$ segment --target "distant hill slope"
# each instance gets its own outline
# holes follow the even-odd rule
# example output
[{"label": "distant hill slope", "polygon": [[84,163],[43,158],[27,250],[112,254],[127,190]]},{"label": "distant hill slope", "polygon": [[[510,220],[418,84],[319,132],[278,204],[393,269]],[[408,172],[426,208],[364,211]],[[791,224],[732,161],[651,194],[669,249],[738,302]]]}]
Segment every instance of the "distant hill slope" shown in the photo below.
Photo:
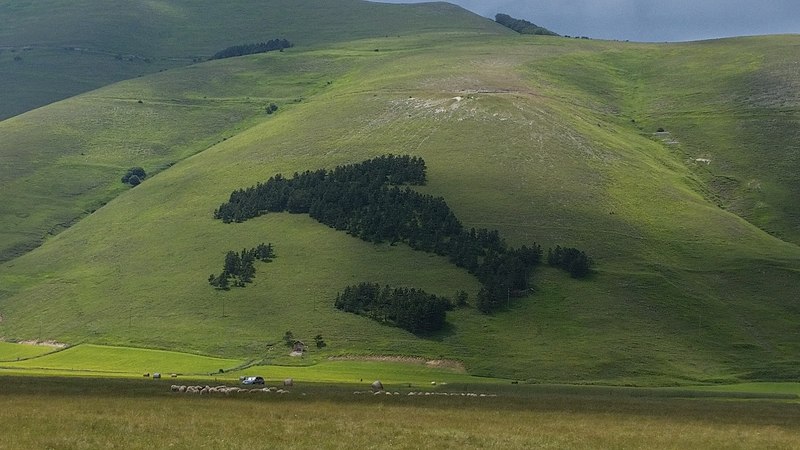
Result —
[{"label": "distant hill slope", "polygon": [[302,47],[369,37],[405,35],[437,31],[472,31],[503,33],[502,28],[488,20],[453,5],[444,3],[409,5],[381,4],[358,0],[236,0],[222,2],[211,0],[116,0],[36,1],[0,0],[0,90],[4,93],[0,108],[0,120],[113,82],[187,64],[199,58],[203,59],[229,46],[280,38],[285,38]]},{"label": "distant hill slope", "polygon": [[541,72],[551,74],[560,86],[572,85],[593,102],[604,104],[622,118],[633,120],[642,133],[661,141],[684,159],[684,163],[702,183],[704,195],[713,203],[744,218],[781,239],[800,245],[800,173],[800,73],[797,69],[799,36],[773,36],[723,40],[681,45],[639,48],[637,52],[603,51],[592,55],[576,54],[543,67]]},{"label": "distant hill slope", "polygon": [[[0,123],[16,145],[3,147],[21,174],[2,196],[17,195],[2,224],[44,215],[75,202],[70,196],[53,196],[60,174],[80,192],[121,193],[114,172],[136,164],[164,169],[34,250],[0,266],[0,336],[191,350],[232,358],[288,361],[281,339],[286,330],[307,341],[320,333],[329,345],[308,355],[307,361],[343,354],[411,355],[462,360],[471,373],[550,382],[604,382],[649,384],[797,378],[800,312],[800,247],[767,233],[717,203],[705,167],[689,144],[707,128],[686,126],[682,119],[703,113],[716,128],[714,101],[726,105],[737,84],[711,91],[693,77],[790,76],[768,64],[722,64],[711,57],[728,47],[746,49],[745,62],[798,42],[796,36],[671,45],[645,45],[535,37],[432,33],[424,35],[360,40],[286,52],[215,61],[120,83]],[[561,272],[542,267],[532,277],[537,291],[489,317],[469,308],[449,312],[449,327],[435,336],[421,337],[334,309],[333,298],[344,286],[365,281],[417,287],[442,296],[466,289],[474,303],[478,280],[442,259],[399,245],[372,245],[299,215],[271,214],[239,224],[222,224],[211,213],[232,192],[277,174],[332,167],[387,153],[420,155],[427,161],[429,183],[419,190],[444,197],[466,226],[497,228],[513,244],[574,245],[587,250],[597,261],[597,274],[577,282]],[[218,272],[226,251],[272,242],[277,256],[246,288],[223,293],[207,285],[208,274]],[[741,134],[742,144],[764,140],[776,155],[791,159],[792,147],[771,138],[793,133],[777,118],[770,121],[775,132]],[[736,162],[744,175],[754,169],[724,141],[707,139],[707,150]],[[775,110],[740,109],[725,116],[734,127],[777,114]],[[794,181],[789,172],[773,171],[771,184],[788,190]],[[649,70],[662,62],[676,72],[662,78]],[[798,95],[790,78],[778,84],[792,90],[774,101]],[[263,114],[263,103],[277,100],[277,114]],[[687,71],[686,91],[679,90],[682,63]],[[767,87],[762,102],[779,94]]]}]

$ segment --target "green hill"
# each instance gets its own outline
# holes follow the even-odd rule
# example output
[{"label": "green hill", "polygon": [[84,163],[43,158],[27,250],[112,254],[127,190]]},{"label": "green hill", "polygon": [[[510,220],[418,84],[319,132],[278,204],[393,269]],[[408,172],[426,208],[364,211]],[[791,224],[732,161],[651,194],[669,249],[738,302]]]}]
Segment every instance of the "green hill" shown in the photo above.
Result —
[{"label": "green hill", "polygon": [[[792,379],[797,377],[800,253],[792,229],[796,205],[788,200],[796,187],[791,161],[795,151],[797,81],[777,56],[796,51],[800,37],[771,37],[670,45],[647,45],[479,33],[469,30],[363,39],[199,64],[116,84],[1,122],[0,155],[14,163],[15,182],[3,182],[4,213],[5,249],[30,240],[55,220],[116,198],[37,248],[0,265],[0,336],[183,350],[234,359],[292,363],[280,340],[287,329],[307,342],[320,333],[329,346],[311,351],[303,364],[342,354],[405,355],[462,360],[471,374],[551,382],[676,383],[746,379]],[[474,304],[478,280],[441,258],[400,245],[373,245],[324,226],[304,215],[271,214],[239,224],[222,224],[212,213],[234,191],[282,173],[333,167],[387,153],[420,155],[428,164],[428,184],[419,191],[443,197],[466,226],[496,228],[513,244],[571,245],[587,250],[596,261],[596,273],[587,280],[573,280],[560,271],[540,267],[532,277],[537,292],[488,317],[469,307],[450,312],[446,331],[424,338],[334,309],[333,298],[347,285],[367,281],[417,287],[444,296],[465,288]],[[207,274],[218,272],[226,252],[263,243],[273,242],[277,256],[246,288],[222,292],[208,286]],[[135,164],[156,175],[128,190],[117,179]],[[275,115],[263,113],[269,101],[280,105]],[[762,190],[744,188],[751,179],[761,180]],[[751,163],[772,156],[774,163],[767,167]],[[727,190],[719,177],[741,182]]]},{"label": "green hill", "polygon": [[[86,100],[58,105],[0,122],[0,150],[5,162],[0,168],[0,192],[7,201],[0,208],[0,262],[22,254],[120,193],[122,186],[112,182],[129,162],[155,172],[228,136],[255,116],[263,115],[266,104],[296,102],[346,68],[332,60],[299,62],[287,56],[283,64],[251,62],[251,66],[217,65],[214,73],[186,69],[168,77],[154,77],[110,94],[102,90],[80,97]],[[284,37],[295,44],[293,51],[306,51],[316,46],[370,36],[418,35],[434,31],[443,32],[505,34],[503,27],[452,5],[440,3],[409,6],[370,3],[358,0],[240,1],[220,3],[207,1],[121,2],[99,6],[93,1],[69,2],[0,2],[0,62],[0,88],[4,93],[0,119],[116,81],[185,65],[232,45]],[[277,71],[281,73],[281,86],[271,86]],[[267,70],[273,75],[257,79],[260,70]]]},{"label": "green hill", "polygon": [[229,46],[263,41],[280,37],[304,47],[369,37],[410,35],[434,31],[460,31],[468,30],[504,34],[502,27],[453,5],[442,3],[415,5],[378,4],[360,0],[235,0],[224,2],[209,0],[106,1],[82,0],[66,2],[54,0],[35,1],[0,0],[0,89],[4,94],[0,109],[0,120],[114,82],[185,65],[204,59]]}]

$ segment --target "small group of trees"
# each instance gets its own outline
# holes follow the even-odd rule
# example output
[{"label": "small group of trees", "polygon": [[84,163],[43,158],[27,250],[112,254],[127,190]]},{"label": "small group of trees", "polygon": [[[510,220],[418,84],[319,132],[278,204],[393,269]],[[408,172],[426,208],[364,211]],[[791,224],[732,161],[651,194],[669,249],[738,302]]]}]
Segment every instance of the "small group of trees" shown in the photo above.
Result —
[{"label": "small group of trees", "polygon": [[292,47],[292,43],[285,39],[273,39],[265,42],[237,45],[226,48],[214,54],[210,59],[213,60],[268,52],[273,51],[281,51],[284,49]]},{"label": "small group of trees", "polygon": [[270,103],[269,105],[265,107],[265,110],[268,115],[270,115],[274,113],[278,110],[278,106],[274,103]]},{"label": "small group of trees", "polygon": [[496,22],[521,34],[544,35],[555,36],[559,36],[557,33],[532,23],[526,20],[514,18],[506,14],[497,14],[495,18]]},{"label": "small group of trees", "polygon": [[560,268],[570,273],[570,276],[574,278],[583,278],[589,275],[592,263],[591,258],[587,256],[585,252],[575,248],[562,248],[556,245],[556,249],[548,249],[547,261],[548,265]]},{"label": "small group of trees", "polygon": [[446,320],[446,312],[452,308],[451,302],[446,298],[428,294],[422,289],[381,287],[378,283],[364,283],[346,287],[335,299],[335,307],[344,311],[368,317],[379,322],[389,324],[404,329],[413,333],[428,333],[437,331],[442,329]]},{"label": "small group of trees", "polygon": [[[300,341],[295,338],[291,330],[286,331],[283,337],[284,343],[287,347],[292,348]],[[324,340],[323,336],[321,334],[317,334],[314,338],[315,345],[319,350],[327,346],[327,344]]]},{"label": "small group of trees", "polygon": [[228,290],[231,286],[238,287],[244,287],[246,283],[251,282],[255,274],[255,270],[254,261],[259,260],[265,262],[270,262],[275,257],[273,248],[271,243],[267,245],[263,243],[252,249],[244,249],[239,253],[232,251],[227,252],[222,272],[219,275],[211,274],[208,279],[209,284],[221,290]]},{"label": "small group of trees", "polygon": [[128,169],[124,176],[120,180],[124,183],[129,184],[132,186],[136,186],[140,184],[147,176],[145,170],[141,167],[133,167]]},{"label": "small group of trees", "polygon": [[332,170],[307,171],[301,174],[297,173],[290,179],[278,174],[266,181],[250,188],[234,191],[227,202],[222,204],[214,213],[214,217],[226,223],[240,222],[272,212],[306,213],[328,225],[341,230],[359,227],[359,220],[351,217],[372,204],[395,200],[390,192],[379,192],[388,184],[397,186],[402,184],[421,185],[425,183],[425,164],[421,158],[387,155],[357,164],[339,166]]}]

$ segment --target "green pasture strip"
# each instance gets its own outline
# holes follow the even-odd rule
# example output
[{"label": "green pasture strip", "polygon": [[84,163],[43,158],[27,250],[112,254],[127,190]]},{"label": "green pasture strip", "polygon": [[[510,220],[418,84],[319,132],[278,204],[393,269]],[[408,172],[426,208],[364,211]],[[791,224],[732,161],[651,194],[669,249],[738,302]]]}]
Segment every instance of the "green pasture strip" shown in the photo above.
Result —
[{"label": "green pasture strip", "polygon": [[38,378],[49,377],[70,378],[77,377],[86,378],[84,377],[103,378],[132,378],[136,376],[141,376],[143,375],[129,372],[121,372],[110,370],[61,369],[45,368],[31,368],[9,367],[0,361],[0,374],[7,376],[21,376]]},{"label": "green pasture strip", "polygon": [[690,390],[695,390],[704,392],[737,393],[756,393],[786,395],[792,395],[800,397],[800,382],[756,382],[752,383],[743,383],[727,385],[700,386],[694,387],[688,386],[683,389]]},{"label": "green pasture strip", "polygon": [[366,386],[376,380],[388,385],[398,385],[431,386],[433,382],[437,385],[442,383],[487,384],[503,382],[503,380],[470,376],[453,370],[428,367],[422,363],[387,362],[377,361],[326,361],[310,366],[285,366],[273,365],[253,366],[242,372],[247,375],[262,375],[268,380],[282,380],[286,378],[310,382],[325,382],[362,384]]},{"label": "green pasture strip", "polygon": [[36,357],[55,351],[53,347],[13,343],[0,341],[0,363],[6,361],[12,361]]},{"label": "green pasture strip", "polygon": [[654,387],[641,387],[594,385],[544,384],[542,385],[522,385],[516,386],[494,385],[502,392],[511,393],[515,396],[530,398],[546,395],[557,395],[565,397],[607,397],[640,398],[709,399],[714,398],[723,399],[796,401],[800,404],[800,396],[789,390],[750,390],[746,389],[736,390],[718,390],[711,386]]},{"label": "green pasture strip", "polygon": [[241,365],[243,361],[239,360],[218,358],[169,351],[122,347],[103,346],[88,344],[83,344],[53,354],[23,361],[4,363],[3,367],[10,369],[19,369],[68,372],[79,371],[105,373],[136,374],[162,372],[165,376],[171,373],[188,374],[216,373],[220,369],[227,370]]}]

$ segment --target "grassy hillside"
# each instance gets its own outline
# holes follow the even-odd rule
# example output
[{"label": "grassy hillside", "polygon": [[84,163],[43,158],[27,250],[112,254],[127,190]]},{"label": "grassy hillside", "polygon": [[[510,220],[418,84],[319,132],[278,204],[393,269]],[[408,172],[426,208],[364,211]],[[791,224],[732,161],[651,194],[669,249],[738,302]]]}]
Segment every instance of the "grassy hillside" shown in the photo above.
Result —
[{"label": "grassy hillside", "polygon": [[800,244],[800,204],[794,200],[800,195],[800,180],[797,169],[800,165],[800,76],[796,68],[798,36],[774,36],[770,37],[733,39],[657,47],[641,47],[635,52],[612,49],[590,54],[575,54],[540,69],[537,73],[547,73],[559,87],[571,86],[578,90],[576,94],[590,101],[605,104],[622,120],[633,120],[642,134],[663,141],[674,153],[682,156],[686,165],[702,183],[704,195],[713,203],[744,218],[781,239]]},{"label": "grassy hillside", "polygon": [[29,2],[14,0],[0,0],[0,89],[4,94],[0,109],[0,120],[113,82],[184,65],[203,59],[228,46],[263,41],[279,37],[288,39],[300,48],[367,37],[410,35],[433,31],[475,31],[504,34],[508,31],[490,21],[449,4],[397,5],[371,3],[359,0],[235,0],[224,2],[209,0],[108,1],[80,0],[67,2],[52,0]]},{"label": "grassy hillside", "polygon": [[[0,266],[0,336],[180,349],[234,358],[293,364],[280,340],[286,330],[307,341],[321,333],[329,345],[299,363],[308,364],[338,354],[406,354],[463,360],[471,374],[538,381],[669,383],[797,378],[800,269],[800,249],[718,206],[707,174],[699,170],[688,143],[702,134],[672,131],[679,147],[650,131],[673,117],[660,104],[671,100],[680,77],[633,76],[663,59],[683,54],[693,63],[688,83],[699,73],[724,74],[717,62],[705,59],[710,45],[735,46],[737,41],[660,46],[537,38],[444,34],[359,40],[320,48],[207,63],[125,82],[1,123],[20,144],[6,148],[39,148],[34,139],[77,139],[71,155],[51,167],[60,174],[70,161],[79,181],[91,166],[110,174],[135,164],[151,170],[195,153],[117,198],[33,251]],[[418,287],[443,296],[465,288],[474,300],[478,280],[440,258],[398,246],[368,244],[299,215],[272,214],[241,224],[222,224],[211,213],[233,191],[273,176],[357,161],[385,153],[411,153],[427,160],[429,183],[421,191],[443,196],[466,226],[497,228],[513,244],[574,245],[587,250],[597,261],[597,274],[582,282],[545,267],[533,275],[537,293],[490,317],[469,308],[450,313],[449,329],[425,339],[335,310],[331,300],[345,285],[366,281]],[[273,242],[278,258],[260,269],[252,286],[227,292],[214,291],[206,282],[209,273],[219,272],[225,252],[262,243]],[[707,98],[728,101],[725,95],[697,87],[698,97],[680,96],[681,101],[715,118]],[[772,47],[798,38],[742,40],[749,52],[769,55]],[[724,142],[708,141],[709,151],[740,161]],[[18,173],[44,160],[20,155]],[[261,112],[264,102],[278,100],[280,110],[270,117]],[[774,185],[789,190],[792,179],[773,171]],[[80,159],[88,148],[93,162],[81,167]],[[69,121],[78,112],[96,120]],[[24,199],[25,189],[7,188]],[[106,119],[109,106],[121,113]]]},{"label": "grassy hillside", "polygon": [[273,102],[285,109],[324,88],[328,80],[347,70],[335,57],[311,59],[278,52],[259,58],[239,58],[232,62],[217,61],[138,79],[125,84],[99,90],[0,122],[0,132],[5,137],[0,143],[0,150],[4,163],[0,169],[0,192],[6,201],[0,206],[0,220],[5,225],[0,232],[0,261],[10,259],[35,247],[47,236],[56,233],[128,188],[119,181],[128,168],[141,165],[151,175],[180,160],[205,149],[260,121],[271,119],[264,109]]}]

